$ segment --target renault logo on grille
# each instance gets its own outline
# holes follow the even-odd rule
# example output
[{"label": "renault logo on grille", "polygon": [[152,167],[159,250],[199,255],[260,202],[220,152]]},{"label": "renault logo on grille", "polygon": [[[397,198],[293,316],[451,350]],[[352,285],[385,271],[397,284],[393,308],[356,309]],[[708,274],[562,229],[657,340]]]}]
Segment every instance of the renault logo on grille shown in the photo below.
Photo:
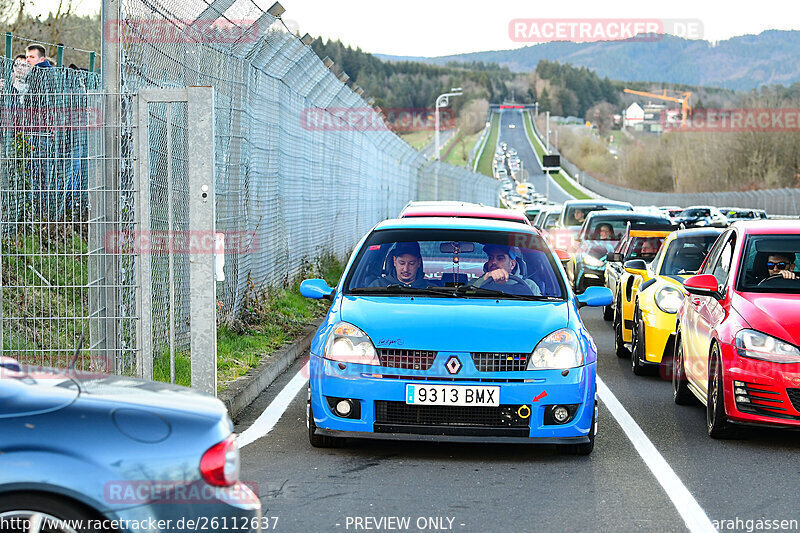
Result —
[{"label": "renault logo on grille", "polygon": [[456,374],[461,370],[462,366],[459,359],[455,356],[451,356],[445,365],[447,369],[450,374]]}]

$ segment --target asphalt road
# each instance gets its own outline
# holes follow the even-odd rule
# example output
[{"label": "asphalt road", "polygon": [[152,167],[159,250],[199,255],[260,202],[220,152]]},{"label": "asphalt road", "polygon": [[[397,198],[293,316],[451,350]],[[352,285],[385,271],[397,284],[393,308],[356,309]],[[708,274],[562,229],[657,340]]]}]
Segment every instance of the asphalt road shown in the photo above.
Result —
[{"label": "asphalt road", "polygon": [[[441,130],[440,133],[440,150],[444,151],[444,148],[447,143],[455,134],[457,130]],[[432,139],[430,143],[419,152],[426,158],[432,158],[435,153],[435,139]]]},{"label": "asphalt road", "polygon": [[[561,203],[574,198],[563,190],[550,176],[543,173],[533,150],[527,138],[524,127],[522,110],[514,109],[504,109],[500,111],[499,142],[506,142],[509,148],[517,150],[524,170],[530,174],[529,180],[534,186],[537,193],[546,194],[547,190],[547,181],[550,181],[549,197],[553,202]],[[515,128],[509,129],[509,124],[514,124]]]},{"label": "asphalt road", "polygon": [[[672,500],[631,443],[625,431],[601,401],[598,437],[593,454],[587,457],[560,456],[552,446],[472,445],[352,441],[343,449],[313,449],[308,442],[305,421],[305,388],[301,389],[269,434],[242,448],[242,479],[257,483],[265,516],[279,516],[276,531],[413,531],[433,529],[459,531],[684,531],[688,528]],[[612,329],[595,308],[582,313],[599,349],[599,375],[712,521],[740,519],[739,531],[755,530],[755,520],[793,520],[800,523],[796,482],[800,479],[800,433],[759,429],[748,431],[742,440],[714,441],[705,435],[703,408],[675,406],[671,398],[671,384],[656,377],[636,377],[631,373],[629,360],[614,356]],[[237,432],[247,428],[301,368],[298,362],[271,387],[240,417]],[[388,517],[409,518],[409,526],[394,521]]]}]

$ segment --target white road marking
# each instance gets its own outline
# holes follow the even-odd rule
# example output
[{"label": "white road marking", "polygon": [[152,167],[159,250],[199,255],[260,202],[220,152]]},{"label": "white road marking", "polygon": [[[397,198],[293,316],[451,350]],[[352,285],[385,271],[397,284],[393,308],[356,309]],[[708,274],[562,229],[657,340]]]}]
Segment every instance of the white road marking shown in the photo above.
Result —
[{"label": "white road marking", "polygon": [[304,388],[308,380],[309,370],[308,372],[309,364],[308,361],[293,378],[287,384],[262,413],[244,432],[239,435],[238,440],[239,447],[242,448],[255,441],[267,435],[274,427],[290,404],[301,390]]},{"label": "white road marking", "polygon": [[635,448],[666,493],[683,519],[688,529],[693,532],[715,532],[716,530],[705,512],[663,457],[631,416],[598,375],[597,380],[597,391],[600,399],[619,424]]}]

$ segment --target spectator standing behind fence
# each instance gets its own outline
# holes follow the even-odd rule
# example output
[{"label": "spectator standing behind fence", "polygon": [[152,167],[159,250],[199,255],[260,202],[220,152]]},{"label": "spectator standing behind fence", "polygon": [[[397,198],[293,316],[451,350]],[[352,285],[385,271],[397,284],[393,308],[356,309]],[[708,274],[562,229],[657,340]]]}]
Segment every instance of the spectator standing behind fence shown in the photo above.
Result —
[{"label": "spectator standing behind fence", "polygon": [[55,201],[51,202],[49,192],[54,190],[54,186],[51,182],[52,156],[51,127],[56,117],[48,117],[52,111],[52,99],[54,71],[53,65],[47,60],[45,48],[39,44],[31,44],[26,49],[26,61],[32,67],[28,77],[28,90],[25,100],[25,110],[28,116],[23,127],[29,133],[32,157],[30,167],[31,187],[34,192],[33,201],[36,214],[44,219],[56,208]]},{"label": "spectator standing behind fence", "polygon": [[15,57],[12,69],[8,79],[0,79],[0,93],[5,93],[9,95],[19,95],[27,91],[27,78],[31,68],[26,61],[26,55],[20,54]]}]

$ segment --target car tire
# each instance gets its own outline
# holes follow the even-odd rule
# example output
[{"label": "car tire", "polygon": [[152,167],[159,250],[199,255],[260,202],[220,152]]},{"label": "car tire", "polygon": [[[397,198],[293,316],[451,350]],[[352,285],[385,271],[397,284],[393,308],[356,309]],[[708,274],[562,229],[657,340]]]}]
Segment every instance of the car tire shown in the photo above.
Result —
[{"label": "car tire", "polygon": [[[104,518],[77,503],[44,494],[32,493],[22,493],[19,492],[0,497],[0,516],[8,523],[10,518],[19,518],[23,519],[38,515],[52,521],[51,525],[57,521],[72,522],[73,526],[77,522],[89,523]],[[58,533],[97,533],[97,528],[88,528],[74,529],[65,523],[55,527],[47,528],[47,532]],[[21,533],[26,530],[3,529],[3,533]],[[105,529],[99,531],[113,531]]]},{"label": "car tire", "polygon": [[614,309],[612,305],[608,305],[603,307],[603,319],[606,321],[611,321],[613,320],[614,312],[613,308]]},{"label": "car tire", "polygon": [[681,405],[692,405],[696,404],[696,398],[689,388],[684,363],[685,359],[681,332],[678,330],[676,337],[674,354],[673,359],[672,384],[673,392],[673,398],[676,404]]},{"label": "car tire", "polygon": [[565,455],[589,455],[593,452],[597,428],[597,420],[598,406],[596,401],[595,403],[593,413],[592,422],[589,433],[589,443],[558,445],[558,451]]},{"label": "car tire", "polygon": [[631,362],[632,372],[637,376],[641,376],[648,375],[650,369],[641,362],[645,359],[644,336],[644,328],[640,310],[637,305],[634,312],[634,319],[635,323],[633,333],[631,356]]},{"label": "car tire", "polygon": [[319,448],[336,448],[342,446],[342,439],[340,438],[316,434],[317,427],[314,420],[313,411],[309,400],[307,420],[309,440],[312,447]]},{"label": "car tire", "polygon": [[630,355],[627,349],[624,345],[624,341],[622,335],[622,322],[621,295],[618,295],[616,308],[614,315],[614,323],[615,352],[618,358],[624,358]]},{"label": "car tire", "polygon": [[717,439],[733,438],[735,428],[730,424],[725,411],[724,384],[721,359],[718,346],[715,343],[709,361],[707,407],[706,412],[707,430],[710,437]]}]

